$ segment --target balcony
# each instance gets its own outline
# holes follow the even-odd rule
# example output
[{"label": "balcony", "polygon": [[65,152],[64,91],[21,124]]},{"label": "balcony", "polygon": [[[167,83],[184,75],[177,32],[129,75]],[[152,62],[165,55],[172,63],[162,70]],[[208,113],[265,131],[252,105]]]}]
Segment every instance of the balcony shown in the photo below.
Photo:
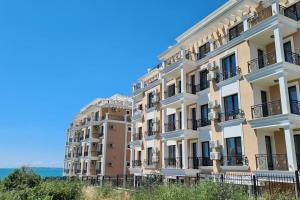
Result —
[{"label": "balcony", "polygon": [[268,66],[272,65],[276,63],[276,53],[274,52],[270,52],[266,54],[250,61],[248,63],[248,72],[251,73],[263,68],[267,66]]},{"label": "balcony", "polygon": [[132,166],[133,168],[140,167],[141,167],[142,163],[141,160],[133,160],[132,162]]},{"label": "balcony", "polygon": [[242,155],[233,155],[231,156],[222,156],[220,162],[221,160],[221,166],[248,166],[248,158],[246,156]]},{"label": "balcony", "polygon": [[96,173],[97,175],[102,174],[102,173],[101,169],[96,169]]},{"label": "balcony", "polygon": [[197,120],[192,119],[188,119],[187,122],[187,129],[196,131],[198,127],[197,122]]},{"label": "balcony", "polygon": [[248,20],[249,28],[251,28],[259,24],[263,21],[267,19],[272,16],[272,9],[273,8],[270,7],[266,8],[258,12],[256,12],[252,15],[254,16],[249,17]]},{"label": "balcony", "polygon": [[85,151],[84,153],[84,157],[87,157],[88,155],[88,151]]},{"label": "balcony", "polygon": [[145,160],[144,161],[144,167],[147,168],[156,168],[156,164],[158,163],[152,161],[154,160],[151,159],[147,159]]},{"label": "balcony", "polygon": [[204,127],[212,125],[211,124],[211,120],[210,120],[207,118],[202,118],[204,119],[200,119],[197,121],[198,127]]},{"label": "balcony", "polygon": [[82,174],[85,175],[87,174],[87,169],[83,169]]},{"label": "balcony", "polygon": [[200,84],[199,84],[195,86],[196,90],[197,93],[207,89],[210,87],[210,82],[208,81],[201,81]]},{"label": "balcony", "polygon": [[182,129],[181,126],[181,122],[180,120],[176,120],[176,122],[165,123],[164,125],[165,127],[165,133],[170,132],[172,132],[177,131]]},{"label": "balcony", "polygon": [[182,169],[183,167],[182,157],[178,157],[176,158],[166,158],[164,159],[165,163],[165,168],[173,168]]},{"label": "balcony", "polygon": [[103,154],[102,148],[101,150],[98,150],[97,152],[97,156],[102,156]]},{"label": "balcony", "polygon": [[135,121],[136,120],[138,120],[142,118],[143,109],[141,108],[135,108],[133,111],[133,115],[132,119]]},{"label": "balcony", "polygon": [[178,86],[174,89],[176,90],[171,90],[165,91],[165,95],[164,100],[161,101],[162,106],[166,106],[174,108],[176,108],[180,107],[182,101],[186,102],[186,104],[189,104],[196,103],[198,96],[196,95],[197,91],[197,86],[195,85],[190,84],[186,84],[186,90],[184,93],[181,89],[181,86]]},{"label": "balcony", "polygon": [[139,133],[133,134],[133,141],[138,141],[142,140],[142,133],[141,132]]},{"label": "balcony", "polygon": [[219,116],[219,123],[226,122],[228,121],[241,119],[242,121],[244,118],[244,111],[240,110],[242,109],[239,109],[235,110],[227,111],[224,113],[220,113]]},{"label": "balcony", "polygon": [[257,154],[256,156],[255,154],[256,164],[256,169],[259,170],[281,170],[288,171],[288,166],[287,155],[285,154]]},{"label": "balcony", "polygon": [[279,100],[277,101],[267,102],[262,104],[256,105],[251,107],[252,117],[252,119],[256,119],[266,117],[275,116],[273,115],[278,115],[282,114],[281,101]]},{"label": "balcony", "polygon": [[219,72],[216,77],[216,83],[220,86],[228,83],[227,82],[226,80],[229,80],[234,81],[239,80],[241,72],[241,71],[240,67],[236,66],[237,67],[231,67],[233,68],[229,71]]},{"label": "balcony", "polygon": [[188,168],[191,169],[200,169],[202,167],[213,166],[213,161],[209,158],[211,157],[189,157],[188,160]]}]

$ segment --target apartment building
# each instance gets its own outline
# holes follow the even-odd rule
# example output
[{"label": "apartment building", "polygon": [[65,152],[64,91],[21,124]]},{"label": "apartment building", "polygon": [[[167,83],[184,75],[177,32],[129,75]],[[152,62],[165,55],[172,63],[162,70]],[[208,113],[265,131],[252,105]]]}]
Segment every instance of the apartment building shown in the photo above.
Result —
[{"label": "apartment building", "polygon": [[130,155],[128,147],[131,138],[131,116],[132,100],[128,97],[119,95],[115,95],[109,98],[97,99],[83,108],[76,116],[67,132],[67,140],[65,148],[64,176],[70,177],[74,176],[92,178],[104,176],[112,176],[128,174],[128,170]]},{"label": "apartment building", "polygon": [[[246,172],[275,171],[294,171],[300,168],[300,95],[299,91],[300,75],[300,2],[291,0],[287,1],[271,0],[260,1],[256,0],[230,0],[204,19],[176,38],[176,44],[170,47],[159,56],[161,63],[157,69],[150,71],[133,86],[133,103],[134,109],[143,108],[133,113],[134,120],[139,116],[140,121],[133,120],[133,135],[138,129],[149,130],[152,126],[157,132],[154,137],[147,137],[143,134],[137,138],[132,136],[131,147],[131,164],[130,171],[137,176],[142,176],[147,173],[144,163],[139,161],[153,155],[147,151],[150,146],[155,146],[156,171],[170,179],[177,177],[196,176],[197,173],[214,173],[236,171]],[[152,103],[151,93],[158,90],[155,109],[142,110],[146,104]],[[154,73],[157,80],[149,85],[146,81],[151,79]],[[153,126],[149,119],[156,118],[157,126]]]}]

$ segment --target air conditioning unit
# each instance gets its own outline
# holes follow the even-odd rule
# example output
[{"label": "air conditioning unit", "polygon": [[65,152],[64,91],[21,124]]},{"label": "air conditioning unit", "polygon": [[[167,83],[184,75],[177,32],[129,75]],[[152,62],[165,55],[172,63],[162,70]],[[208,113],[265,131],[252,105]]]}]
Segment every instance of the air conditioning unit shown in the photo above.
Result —
[{"label": "air conditioning unit", "polygon": [[215,61],[211,62],[207,65],[208,70],[211,71],[215,70],[219,67],[217,66]]},{"label": "air conditioning unit", "polygon": [[152,131],[155,132],[159,131],[158,128],[158,124],[156,123],[154,123],[152,127]]},{"label": "air conditioning unit", "polygon": [[211,152],[210,155],[210,159],[213,160],[220,160],[221,158],[221,153],[219,152]]},{"label": "air conditioning unit", "polygon": [[210,112],[208,115],[208,120],[210,120],[210,121],[219,119],[219,113],[217,112]]},{"label": "air conditioning unit", "polygon": [[152,100],[154,103],[158,102],[158,97],[156,93],[155,93],[152,99]]},{"label": "air conditioning unit", "polygon": [[220,144],[218,140],[213,140],[215,141],[210,141],[209,145],[211,149],[215,148],[219,148],[220,146]]},{"label": "air conditioning unit", "polygon": [[217,78],[217,72],[213,71],[210,71],[207,76],[207,80],[210,81],[211,81]]},{"label": "air conditioning unit", "polygon": [[219,104],[217,100],[212,100],[214,101],[209,101],[208,106],[209,109],[214,109],[219,107]]}]

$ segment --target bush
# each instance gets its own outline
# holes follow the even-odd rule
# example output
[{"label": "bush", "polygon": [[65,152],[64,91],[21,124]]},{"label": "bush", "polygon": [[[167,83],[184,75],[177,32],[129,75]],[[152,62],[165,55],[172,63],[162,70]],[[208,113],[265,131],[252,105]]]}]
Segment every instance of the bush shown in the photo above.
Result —
[{"label": "bush", "polygon": [[21,168],[16,170],[6,178],[5,178],[3,182],[3,186],[6,191],[9,191],[17,189],[32,188],[40,184],[41,180],[41,177],[33,172],[30,168],[23,167]]}]

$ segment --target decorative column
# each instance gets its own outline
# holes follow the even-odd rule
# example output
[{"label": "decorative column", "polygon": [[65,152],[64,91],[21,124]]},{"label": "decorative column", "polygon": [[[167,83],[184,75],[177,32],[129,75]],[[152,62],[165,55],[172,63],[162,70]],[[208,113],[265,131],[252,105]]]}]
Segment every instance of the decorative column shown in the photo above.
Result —
[{"label": "decorative column", "polygon": [[248,30],[249,30],[248,15],[247,17],[246,15],[242,17],[243,24],[244,32]]},{"label": "decorative column", "polygon": [[187,121],[187,116],[186,105],[183,101],[181,104],[181,114],[182,112],[181,117],[182,117],[181,120],[181,124],[182,130],[188,129],[187,128],[187,123],[186,125]]},{"label": "decorative column", "polygon": [[165,129],[166,117],[166,110],[164,108],[161,110],[162,114],[161,124],[162,128],[162,133],[165,133]]},{"label": "decorative column", "polygon": [[286,114],[290,113],[290,105],[288,89],[288,85],[286,75],[285,73],[280,73],[278,77],[279,83],[280,94],[281,104],[282,114]]},{"label": "decorative column", "polygon": [[180,69],[181,77],[181,93],[186,93],[186,72],[184,68],[183,67]]},{"label": "decorative column", "polygon": [[285,140],[286,144],[287,157],[288,163],[288,167],[289,171],[295,171],[299,168],[297,168],[297,163],[295,147],[294,138],[293,129],[289,126],[285,126],[287,127],[284,127]]},{"label": "decorative column", "polygon": [[272,0],[272,15],[275,15],[280,14],[279,1],[280,0]]},{"label": "decorative column", "polygon": [[212,37],[209,41],[210,46],[210,50],[211,52],[214,51],[215,47],[214,43],[214,39]]},{"label": "decorative column", "polygon": [[182,142],[182,159],[183,169],[188,169],[188,141],[187,139],[183,139]]},{"label": "decorative column", "polygon": [[283,62],[284,60],[284,56],[283,39],[282,34],[280,28],[278,24],[276,28],[275,26],[274,33],[275,48],[276,52],[276,59],[277,63]]},{"label": "decorative column", "polygon": [[165,160],[167,157],[166,156],[168,155],[168,151],[167,142],[166,141],[162,141],[162,157],[161,155],[162,159],[162,168],[166,168],[166,165]]}]

